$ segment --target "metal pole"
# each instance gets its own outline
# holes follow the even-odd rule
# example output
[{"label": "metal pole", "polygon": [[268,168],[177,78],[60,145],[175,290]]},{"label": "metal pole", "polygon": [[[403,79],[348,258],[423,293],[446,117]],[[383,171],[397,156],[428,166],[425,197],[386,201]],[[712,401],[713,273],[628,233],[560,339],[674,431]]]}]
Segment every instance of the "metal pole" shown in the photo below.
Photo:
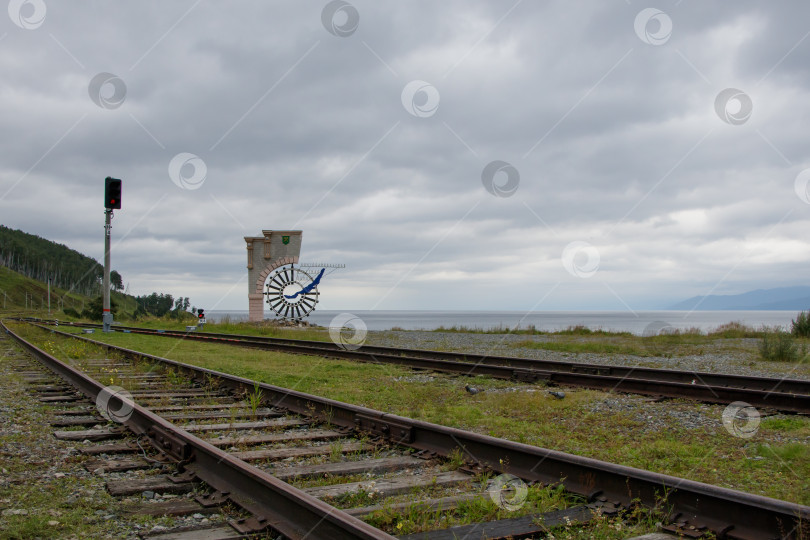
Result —
[{"label": "metal pole", "polygon": [[110,236],[112,209],[105,209],[105,239],[104,262],[103,287],[103,332],[110,332],[113,321],[113,316],[110,309]]}]

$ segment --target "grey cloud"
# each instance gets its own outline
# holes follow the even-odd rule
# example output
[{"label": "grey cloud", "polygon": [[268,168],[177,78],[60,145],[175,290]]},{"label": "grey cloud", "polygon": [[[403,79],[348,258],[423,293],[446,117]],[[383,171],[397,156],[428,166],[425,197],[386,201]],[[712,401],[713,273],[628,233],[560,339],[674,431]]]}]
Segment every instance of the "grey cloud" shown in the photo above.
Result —
[{"label": "grey cloud", "polygon": [[[243,237],[267,228],[304,228],[304,259],[344,262],[349,268],[330,277],[342,299],[352,294],[368,308],[422,259],[382,307],[528,309],[556,283],[564,282],[542,307],[623,307],[599,279],[605,279],[634,309],[673,302],[662,290],[704,295],[735,263],[708,254],[732,252],[769,233],[807,244],[799,232],[810,211],[792,192],[795,175],[810,164],[804,122],[808,106],[806,6],[783,5],[653,2],[673,19],[672,37],[660,47],[642,43],[633,30],[634,17],[646,5],[560,2],[514,4],[424,1],[404,3],[356,1],[361,23],[355,33],[342,39],[325,31],[319,18],[326,2],[135,4],[84,3],[81,7],[50,5],[42,28],[24,31],[5,21],[0,49],[4,160],[0,167],[0,197],[32,167],[31,173],[0,202],[2,222],[100,255],[100,185],[107,174],[124,179],[124,208],[115,214],[114,237],[122,238],[113,265],[141,292],[165,279],[170,284],[188,283],[203,303],[218,300],[245,273]],[[733,293],[804,274],[799,263],[762,263],[741,263],[721,287]],[[587,283],[568,275],[559,260],[563,247],[572,240],[587,240],[604,250],[600,272]],[[520,171],[521,184],[513,197],[497,199],[485,191],[479,177],[484,166],[495,159],[509,162]],[[415,78],[434,84],[441,97],[437,112],[426,119],[409,115],[399,101],[403,87]],[[750,120],[741,126],[725,125],[714,112],[715,96],[729,86],[750,94],[754,108]],[[168,178],[168,162],[181,151],[203,158],[209,174],[199,190],[181,190]],[[102,109],[88,97],[88,83],[99,72],[114,73],[126,83],[126,98],[118,109]],[[506,296],[487,285],[504,266],[514,283],[533,283],[530,295]],[[43,209],[36,201],[40,189],[58,192],[59,204]],[[244,309],[243,290],[237,286],[223,306]],[[684,217],[706,215],[697,226]]]}]

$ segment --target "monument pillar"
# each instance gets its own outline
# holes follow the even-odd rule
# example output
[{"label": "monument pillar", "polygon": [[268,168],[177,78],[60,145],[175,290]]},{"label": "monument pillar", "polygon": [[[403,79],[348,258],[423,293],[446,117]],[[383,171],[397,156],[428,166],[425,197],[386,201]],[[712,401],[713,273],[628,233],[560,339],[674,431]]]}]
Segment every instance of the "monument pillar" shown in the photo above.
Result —
[{"label": "monument pillar", "polygon": [[263,236],[255,237],[245,237],[247,254],[249,321],[255,322],[262,321],[264,317],[264,283],[273,270],[285,265],[298,264],[302,239],[302,230],[275,231],[271,230],[262,230]]}]

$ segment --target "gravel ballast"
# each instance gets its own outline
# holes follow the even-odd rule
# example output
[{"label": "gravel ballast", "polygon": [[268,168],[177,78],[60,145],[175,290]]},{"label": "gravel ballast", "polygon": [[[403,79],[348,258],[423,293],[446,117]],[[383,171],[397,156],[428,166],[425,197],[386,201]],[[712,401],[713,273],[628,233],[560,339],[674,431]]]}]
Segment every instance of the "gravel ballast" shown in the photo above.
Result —
[{"label": "gravel ballast", "polygon": [[499,356],[508,356],[546,360],[633,367],[654,367],[668,369],[740,375],[810,380],[810,365],[759,360],[757,348],[758,339],[744,338],[734,340],[735,350],[730,353],[727,348],[708,344],[701,355],[667,356],[640,356],[617,354],[571,353],[523,347],[518,344],[529,340],[537,342],[553,340],[553,335],[494,334],[426,331],[370,331],[366,341],[368,345],[461,352]]},{"label": "gravel ballast", "polygon": [[139,478],[151,474],[173,472],[173,467],[166,470],[154,469],[110,474],[101,470],[90,472],[84,466],[88,460],[115,456],[84,456],[78,449],[93,443],[61,441],[55,438],[50,423],[54,417],[54,407],[41,403],[20,373],[20,366],[29,365],[32,372],[41,366],[17,347],[4,333],[0,338],[0,418],[0,528],[0,537],[63,538],[136,538],[167,531],[190,529],[226,521],[221,514],[150,518],[126,515],[127,506],[144,502],[157,503],[178,497],[174,495],[154,493],[122,498],[111,497],[106,491],[106,483],[111,480]]}]

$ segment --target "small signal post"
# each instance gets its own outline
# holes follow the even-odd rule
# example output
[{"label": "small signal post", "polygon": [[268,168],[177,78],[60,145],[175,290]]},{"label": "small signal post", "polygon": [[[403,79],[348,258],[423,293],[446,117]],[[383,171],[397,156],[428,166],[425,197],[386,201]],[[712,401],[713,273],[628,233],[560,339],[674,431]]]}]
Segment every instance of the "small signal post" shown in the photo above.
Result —
[{"label": "small signal post", "polygon": [[111,311],[110,296],[110,273],[111,269],[110,260],[110,243],[111,221],[113,214],[113,209],[121,209],[122,180],[108,177],[105,180],[105,238],[104,261],[103,290],[103,332],[110,332],[113,321],[113,315]]}]

